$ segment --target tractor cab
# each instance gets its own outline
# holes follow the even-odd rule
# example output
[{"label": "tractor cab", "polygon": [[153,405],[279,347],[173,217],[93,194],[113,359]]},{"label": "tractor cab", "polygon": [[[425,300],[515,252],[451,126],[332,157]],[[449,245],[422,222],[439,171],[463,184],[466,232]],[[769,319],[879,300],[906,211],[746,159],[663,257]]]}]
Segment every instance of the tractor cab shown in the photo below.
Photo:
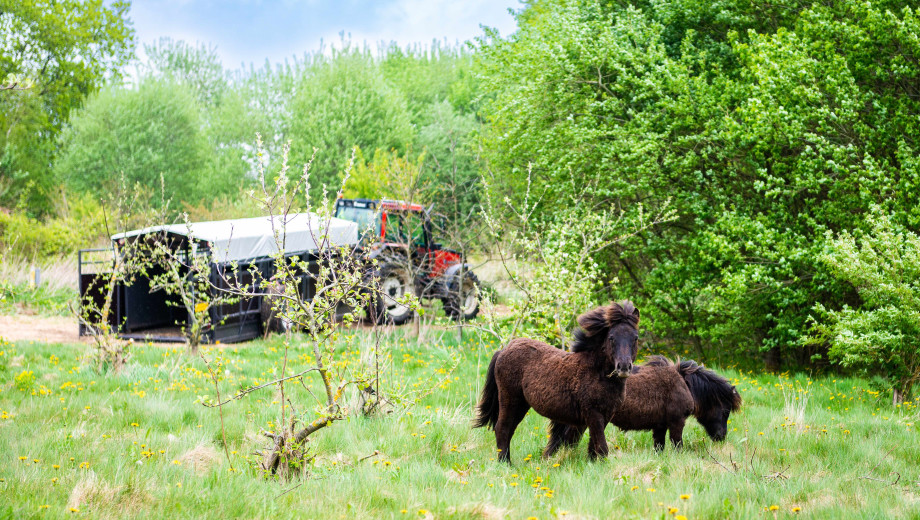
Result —
[{"label": "tractor cab", "polygon": [[408,245],[426,249],[438,249],[440,244],[433,244],[431,237],[431,222],[427,209],[420,205],[385,199],[381,200],[365,199],[338,199],[335,214],[337,218],[349,220],[358,224],[362,243],[367,246],[376,243],[380,243],[403,246]]},{"label": "tractor cab", "polygon": [[376,275],[381,279],[384,297],[380,304],[381,310],[375,311],[379,322],[403,323],[411,317],[411,313],[398,305],[397,301],[406,291],[413,291],[419,298],[442,299],[448,315],[463,319],[472,319],[478,312],[478,280],[466,264],[460,252],[444,248],[433,240],[433,225],[429,210],[421,205],[397,200],[353,199],[339,198],[336,204],[335,217],[357,223],[360,241],[366,256],[371,259],[377,259],[378,266]]}]

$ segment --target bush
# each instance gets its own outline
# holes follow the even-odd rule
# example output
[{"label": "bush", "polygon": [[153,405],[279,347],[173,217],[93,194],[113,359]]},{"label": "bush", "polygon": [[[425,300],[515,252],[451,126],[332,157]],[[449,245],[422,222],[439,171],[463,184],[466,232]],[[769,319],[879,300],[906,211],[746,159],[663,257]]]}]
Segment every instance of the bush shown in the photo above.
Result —
[{"label": "bush", "polygon": [[59,178],[72,188],[80,192],[114,194],[119,176],[123,175],[128,188],[140,190],[151,205],[159,206],[161,187],[165,192],[165,198],[180,201],[198,201],[213,194],[214,182],[208,176],[210,155],[202,128],[200,110],[193,96],[183,87],[165,80],[143,80],[136,89],[108,88],[90,97],[84,107],[72,117],[70,127],[62,134],[60,155],[55,167]]},{"label": "bush", "polygon": [[80,248],[93,246],[102,240],[106,233],[103,207],[89,195],[72,195],[63,199],[67,201],[58,211],[58,215],[42,220],[36,219],[19,212],[8,213],[0,212],[0,252],[27,258],[45,258],[64,255],[72,253]]},{"label": "bush", "polygon": [[845,305],[839,310],[829,310],[819,303],[814,309],[820,316],[806,342],[829,342],[829,358],[843,366],[855,368],[864,372],[877,371],[887,379],[894,391],[894,401],[911,396],[914,385],[920,380],[920,285],[916,284],[920,276],[920,236],[911,232],[898,230],[891,220],[876,208],[876,213],[868,219],[871,226],[871,232],[852,234],[844,230],[835,238],[828,232],[826,252],[819,258],[836,277],[855,286],[863,303],[857,309]]}]

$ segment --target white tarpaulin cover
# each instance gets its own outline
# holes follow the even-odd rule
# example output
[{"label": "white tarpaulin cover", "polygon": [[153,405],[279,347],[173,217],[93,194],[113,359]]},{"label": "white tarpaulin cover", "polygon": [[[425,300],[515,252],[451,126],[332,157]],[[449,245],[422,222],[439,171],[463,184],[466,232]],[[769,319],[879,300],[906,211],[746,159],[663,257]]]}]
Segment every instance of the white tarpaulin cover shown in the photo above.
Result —
[{"label": "white tarpaulin cover", "polygon": [[[151,227],[113,235],[113,240],[142,235],[163,232],[185,236],[210,243],[215,260],[220,262],[249,259],[266,256],[278,252],[280,243],[287,254],[317,249],[316,242],[323,239],[326,221],[311,213],[288,214],[284,219],[280,216],[274,217],[274,227],[271,218],[263,217],[168,225]],[[328,239],[335,245],[349,245],[356,244],[358,240],[358,227],[357,223],[332,217],[329,221]]]}]

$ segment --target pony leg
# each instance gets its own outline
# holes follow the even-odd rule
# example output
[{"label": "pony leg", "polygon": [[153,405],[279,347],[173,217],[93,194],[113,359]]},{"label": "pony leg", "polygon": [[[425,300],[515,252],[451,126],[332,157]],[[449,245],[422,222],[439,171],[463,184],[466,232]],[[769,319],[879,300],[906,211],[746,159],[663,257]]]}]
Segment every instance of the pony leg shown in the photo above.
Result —
[{"label": "pony leg", "polygon": [[518,402],[502,403],[494,430],[496,437],[496,445],[498,452],[498,461],[510,463],[510,441],[517,427],[523,419],[530,407],[524,400]]},{"label": "pony leg", "polygon": [[659,452],[664,449],[665,440],[665,436],[667,429],[663,427],[661,428],[654,428],[653,431],[654,449]]},{"label": "pony leg", "polygon": [[680,450],[683,446],[682,437],[682,431],[684,427],[684,421],[680,421],[679,423],[670,425],[669,428],[669,433],[670,439],[673,445],[676,450]]},{"label": "pony leg", "polygon": [[606,418],[599,413],[592,413],[588,420],[588,426],[590,438],[588,449],[589,457],[592,461],[599,457],[604,458],[608,457],[609,450],[604,433],[607,422]]}]

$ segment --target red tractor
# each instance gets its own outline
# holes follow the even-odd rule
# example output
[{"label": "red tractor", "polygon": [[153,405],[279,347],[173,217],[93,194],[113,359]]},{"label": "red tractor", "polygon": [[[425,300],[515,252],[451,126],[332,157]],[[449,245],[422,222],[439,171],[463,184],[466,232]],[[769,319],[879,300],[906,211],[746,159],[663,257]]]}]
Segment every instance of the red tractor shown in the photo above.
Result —
[{"label": "red tractor", "polygon": [[380,278],[381,297],[373,300],[368,312],[370,317],[380,323],[402,324],[412,319],[413,311],[399,302],[400,298],[412,290],[419,299],[441,299],[446,315],[456,319],[469,320],[475,317],[479,310],[479,281],[459,252],[444,248],[433,240],[432,231],[433,225],[429,210],[420,205],[391,200],[355,199],[337,199],[335,217],[355,222],[359,225],[362,252],[369,259],[377,259],[377,265],[373,274]]}]

